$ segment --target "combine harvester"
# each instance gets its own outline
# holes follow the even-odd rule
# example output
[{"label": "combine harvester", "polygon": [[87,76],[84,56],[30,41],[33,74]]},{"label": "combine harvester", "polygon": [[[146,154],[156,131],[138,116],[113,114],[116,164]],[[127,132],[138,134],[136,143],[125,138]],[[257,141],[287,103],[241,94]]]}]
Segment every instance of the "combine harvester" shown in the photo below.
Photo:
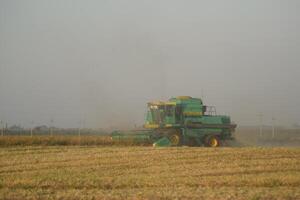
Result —
[{"label": "combine harvester", "polygon": [[222,145],[224,141],[233,139],[232,134],[235,130],[237,124],[232,124],[229,116],[217,115],[215,107],[203,105],[202,99],[186,96],[178,96],[180,97],[168,99],[170,100],[166,102],[159,101],[148,103],[148,109],[144,126],[145,129],[141,130],[125,131],[114,131],[112,134],[112,140],[120,142],[124,141],[136,143],[153,143],[153,146],[180,146],[184,145],[193,146],[198,146],[217,147]]}]

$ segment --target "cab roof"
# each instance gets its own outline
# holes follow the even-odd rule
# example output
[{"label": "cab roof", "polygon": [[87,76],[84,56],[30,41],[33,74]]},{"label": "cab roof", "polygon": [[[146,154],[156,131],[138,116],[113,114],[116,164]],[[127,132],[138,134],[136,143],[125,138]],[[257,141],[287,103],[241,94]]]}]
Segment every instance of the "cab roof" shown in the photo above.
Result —
[{"label": "cab roof", "polygon": [[188,96],[179,96],[174,98],[174,97],[169,99],[169,101],[153,101],[148,103],[148,105],[153,105],[160,106],[169,105],[186,104],[195,104],[193,103],[200,104],[198,103],[202,104],[202,100],[199,98],[195,98]]}]

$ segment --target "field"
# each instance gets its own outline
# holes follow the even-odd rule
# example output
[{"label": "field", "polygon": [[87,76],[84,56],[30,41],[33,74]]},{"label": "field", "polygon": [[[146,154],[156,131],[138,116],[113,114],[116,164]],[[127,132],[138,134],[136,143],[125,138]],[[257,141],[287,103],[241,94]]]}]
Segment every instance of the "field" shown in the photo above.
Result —
[{"label": "field", "polygon": [[166,148],[115,146],[37,146],[13,146],[0,148],[0,199],[202,199],[300,199],[300,148],[257,148],[253,147],[233,148],[198,148],[194,147]]}]

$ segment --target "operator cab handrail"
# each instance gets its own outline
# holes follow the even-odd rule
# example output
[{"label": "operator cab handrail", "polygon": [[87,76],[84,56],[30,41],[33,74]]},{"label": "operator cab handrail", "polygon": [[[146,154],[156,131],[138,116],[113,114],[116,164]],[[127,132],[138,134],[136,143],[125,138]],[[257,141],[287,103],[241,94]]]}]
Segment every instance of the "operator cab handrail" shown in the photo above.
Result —
[{"label": "operator cab handrail", "polygon": [[217,114],[216,107],[214,106],[204,106],[205,108],[204,109],[204,113],[205,115],[216,116]]}]

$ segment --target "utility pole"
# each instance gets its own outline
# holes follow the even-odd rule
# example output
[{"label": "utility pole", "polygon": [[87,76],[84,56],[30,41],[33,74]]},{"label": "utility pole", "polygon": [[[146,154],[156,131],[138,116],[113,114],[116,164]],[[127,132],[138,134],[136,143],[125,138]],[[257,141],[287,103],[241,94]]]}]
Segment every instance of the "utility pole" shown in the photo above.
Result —
[{"label": "utility pole", "polygon": [[275,136],[275,120],[276,120],[273,116],[272,119],[272,138],[276,137]]},{"label": "utility pole", "polygon": [[33,134],[33,131],[34,121],[31,121],[30,135],[32,138]]},{"label": "utility pole", "polygon": [[4,121],[0,120],[1,126],[1,136],[4,136],[4,129],[3,122]]},{"label": "utility pole", "polygon": [[259,127],[260,138],[261,136],[262,138],[263,124],[263,114],[261,113],[257,115],[259,116],[260,129]]},{"label": "utility pole", "polygon": [[53,135],[53,130],[52,129],[54,120],[51,118],[50,123],[50,132],[51,138]]},{"label": "utility pole", "polygon": [[78,130],[78,135],[80,138],[81,134],[81,127],[79,127]]},{"label": "utility pole", "polygon": [[78,135],[80,137],[81,136],[81,132],[82,120],[79,121]]}]

